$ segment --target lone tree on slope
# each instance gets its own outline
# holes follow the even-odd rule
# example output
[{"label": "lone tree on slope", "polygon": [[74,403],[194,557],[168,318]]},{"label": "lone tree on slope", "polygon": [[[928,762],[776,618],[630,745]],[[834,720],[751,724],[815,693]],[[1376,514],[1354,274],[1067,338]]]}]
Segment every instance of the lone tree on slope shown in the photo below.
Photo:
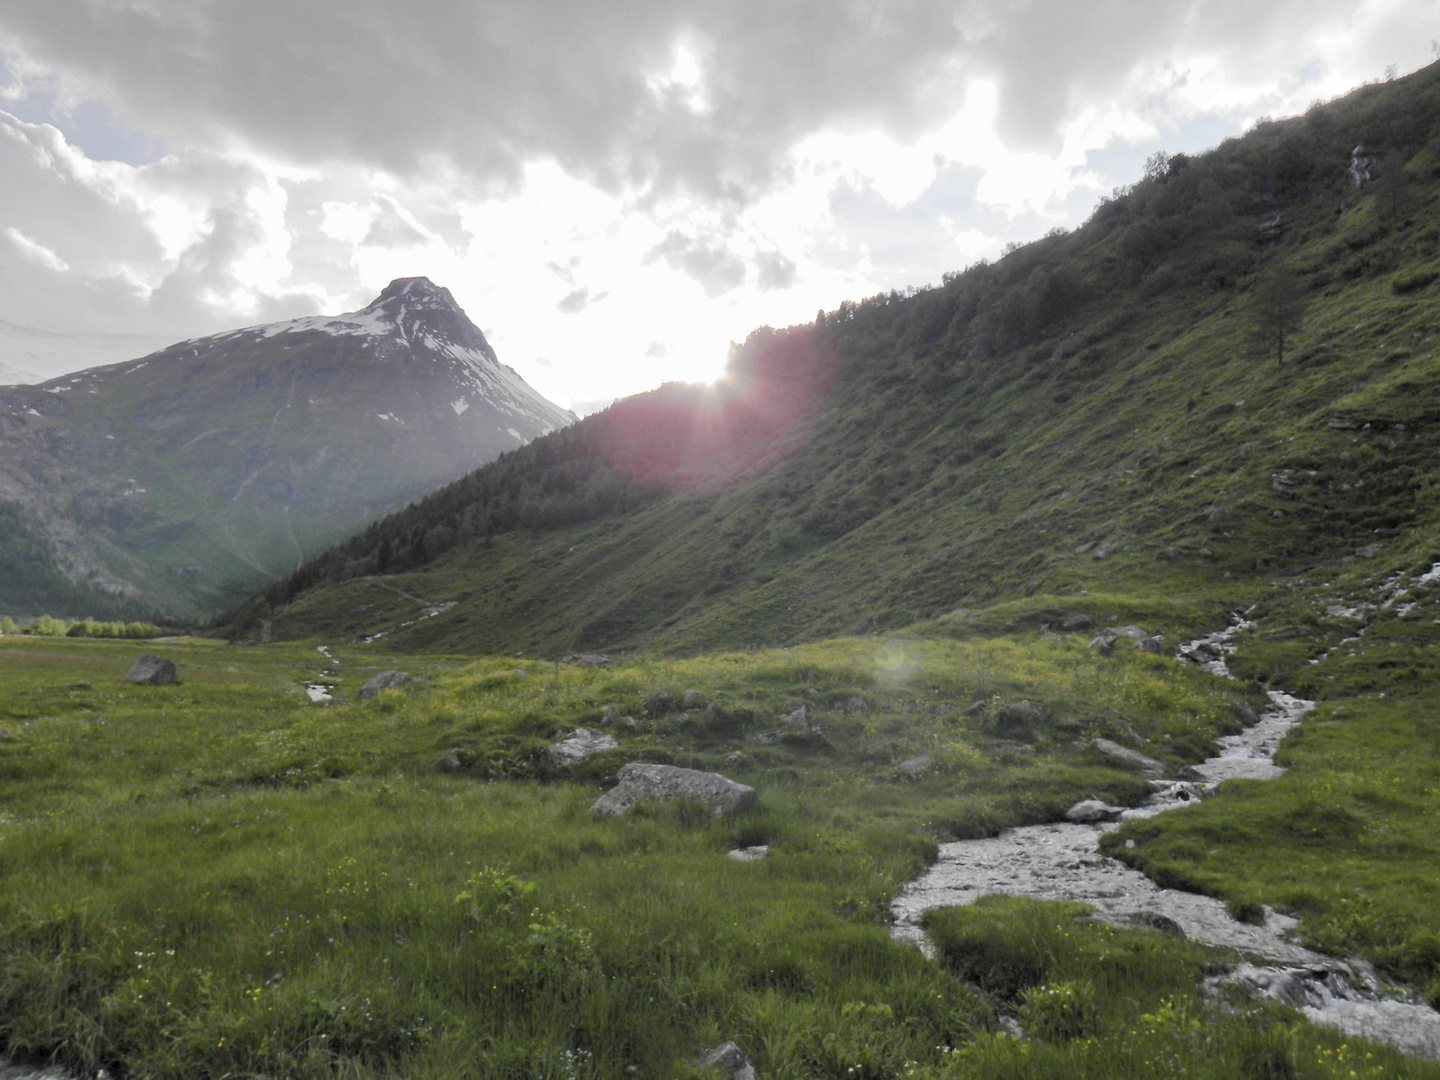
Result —
[{"label": "lone tree on slope", "polygon": [[1283,363],[1286,339],[1297,330],[1304,316],[1308,303],[1303,282],[1295,272],[1287,267],[1282,266],[1273,270],[1264,277],[1252,295],[1250,311],[1256,339],[1266,348],[1274,347],[1277,366]]}]

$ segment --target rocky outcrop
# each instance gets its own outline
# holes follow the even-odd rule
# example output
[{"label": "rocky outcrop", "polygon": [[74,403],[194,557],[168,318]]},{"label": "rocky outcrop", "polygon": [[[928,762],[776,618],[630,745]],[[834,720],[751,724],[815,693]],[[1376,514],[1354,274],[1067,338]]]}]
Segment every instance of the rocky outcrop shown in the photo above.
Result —
[{"label": "rocky outcrop", "polygon": [[154,654],[146,653],[136,659],[124,676],[124,681],[129,683],[151,685],[170,685],[177,682],[177,667],[172,661]]},{"label": "rocky outcrop", "polygon": [[391,670],[380,672],[367,681],[360,689],[357,694],[358,699],[367,699],[375,697],[382,691],[399,687],[411,681],[411,675],[402,671]]},{"label": "rocky outcrop", "polygon": [[586,761],[597,753],[617,748],[619,744],[615,738],[607,733],[581,728],[565,739],[546,748],[543,755],[542,770],[550,775],[555,775]]},{"label": "rocky outcrop", "polygon": [[753,806],[757,800],[756,790],[717,774],[667,765],[628,763],[618,771],[618,784],[594,803],[590,811],[598,817],[615,817],[623,815],[638,803],[688,801],[700,803],[714,816],[732,814]]}]

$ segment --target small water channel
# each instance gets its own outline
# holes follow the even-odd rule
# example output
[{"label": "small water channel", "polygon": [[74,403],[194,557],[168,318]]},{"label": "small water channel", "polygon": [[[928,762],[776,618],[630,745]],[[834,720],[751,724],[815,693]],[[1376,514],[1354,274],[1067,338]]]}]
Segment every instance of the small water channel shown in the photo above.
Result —
[{"label": "small water channel", "polygon": [[[1387,985],[1364,962],[1340,961],[1309,950],[1289,940],[1297,921],[1266,907],[1263,925],[1250,925],[1231,918],[1221,900],[1157,886],[1144,874],[1099,853],[1099,837],[1119,824],[1091,825],[1060,823],[1010,829],[993,838],[941,844],[938,861],[922,876],[905,887],[892,904],[892,935],[933,955],[920,923],[926,909],[968,904],[989,893],[1089,903],[1100,920],[1117,925],[1177,928],[1192,940],[1237,949],[1249,959],[1221,979],[1241,983],[1253,993],[1289,1003],[1317,1022],[1389,1043],[1409,1053],[1440,1058],[1440,1013],[1408,998],[1403,989]],[[1196,781],[1154,782],[1155,791],[1146,805],[1125,810],[1122,820],[1175,811],[1209,796],[1227,779],[1269,780],[1285,772],[1273,758],[1286,733],[1314,707],[1314,702],[1271,690],[1269,708],[1244,732],[1218,740],[1220,753],[1195,767]],[[1230,628],[1180,646],[1179,655],[1220,677],[1230,677],[1224,656],[1234,649],[1232,637],[1252,625],[1238,619]]]}]

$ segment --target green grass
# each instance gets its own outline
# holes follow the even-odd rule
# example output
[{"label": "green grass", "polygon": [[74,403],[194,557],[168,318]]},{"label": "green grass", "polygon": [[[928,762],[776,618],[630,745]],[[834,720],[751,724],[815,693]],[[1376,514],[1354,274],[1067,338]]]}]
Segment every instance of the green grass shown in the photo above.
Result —
[{"label": "green grass", "polygon": [[[308,646],[228,647],[188,640],[159,646],[181,663],[178,687],[130,687],[119,678],[144,643],[7,637],[0,641],[0,813],[0,1043],[10,1055],[144,1077],[215,1075],[482,1077],[687,1075],[702,1049],[737,1039],[768,1077],[903,1077],[1001,1052],[996,1015],[1012,1007],[888,938],[885,919],[893,892],[934,857],[936,840],[1058,818],[1081,795],[1136,802],[1146,791],[1140,778],[1109,766],[1054,721],[1078,716],[1095,732],[1138,732],[1175,767],[1206,752],[1208,736],[1230,729],[1235,688],[1138,650],[1100,658],[1082,637],[914,635],[902,641],[843,639],[783,650],[650,659],[594,670],[505,658],[391,658],[366,647],[336,648],[342,700],[328,707],[305,704],[300,691],[325,661]],[[663,760],[722,771],[761,792],[758,810],[720,823],[681,805],[598,822],[587,810],[623,760]],[[635,721],[615,728],[623,745],[559,781],[538,780],[536,752],[563,730],[600,721],[608,705]],[[801,704],[827,741],[819,746],[753,741]],[[352,694],[370,672],[400,662],[426,681],[361,703]],[[1148,1009],[1215,958],[1187,945],[1180,973],[1131,993]],[[1022,699],[1039,706],[1038,720],[1020,732],[994,730],[999,709]],[[770,857],[747,865],[724,857],[730,847],[769,843]],[[901,778],[892,766],[924,752],[933,768],[918,779]],[[684,689],[698,689],[712,709],[684,711]],[[1035,992],[1033,1025],[1052,998]],[[1300,1029],[1304,1048],[1329,1038]],[[1039,983],[1075,981],[1060,969]],[[1247,1026],[1215,1014],[1205,1024]]]}]

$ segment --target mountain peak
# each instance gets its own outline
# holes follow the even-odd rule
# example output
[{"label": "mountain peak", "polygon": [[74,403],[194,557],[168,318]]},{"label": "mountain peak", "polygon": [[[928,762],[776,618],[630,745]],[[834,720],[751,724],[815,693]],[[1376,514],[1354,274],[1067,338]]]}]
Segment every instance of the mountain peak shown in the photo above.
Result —
[{"label": "mountain peak", "polygon": [[463,314],[448,289],[437,286],[425,276],[393,279],[373,302],[362,311],[369,313],[384,313],[394,318],[402,309],[453,312]]},{"label": "mountain peak", "polygon": [[492,363],[497,363],[495,355],[482,333],[457,304],[448,289],[436,285],[426,276],[393,279],[373,302],[354,315],[371,317],[393,326],[404,340],[427,340],[434,346],[452,346],[477,354]]}]

